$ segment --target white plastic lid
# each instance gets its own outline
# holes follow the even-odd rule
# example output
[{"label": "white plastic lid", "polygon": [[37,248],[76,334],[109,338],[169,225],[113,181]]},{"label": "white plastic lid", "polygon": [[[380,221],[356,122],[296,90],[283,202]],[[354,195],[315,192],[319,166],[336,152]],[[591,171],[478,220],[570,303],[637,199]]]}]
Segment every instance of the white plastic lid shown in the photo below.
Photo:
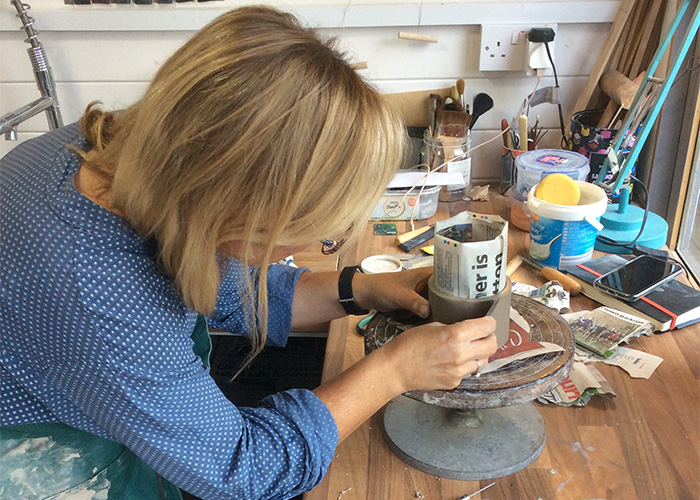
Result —
[{"label": "white plastic lid", "polygon": [[572,151],[555,149],[545,149],[525,152],[515,158],[516,172],[516,189],[521,198],[526,198],[530,189],[548,175],[555,173],[560,173],[568,176],[577,181],[585,181],[590,170],[588,159],[583,155]]},{"label": "white plastic lid", "polygon": [[515,158],[516,167],[527,170],[540,171],[546,173],[566,173],[566,171],[576,170],[585,171],[586,176],[590,169],[588,160],[585,156],[578,153],[566,150],[550,149],[537,150],[529,151],[520,155]]}]

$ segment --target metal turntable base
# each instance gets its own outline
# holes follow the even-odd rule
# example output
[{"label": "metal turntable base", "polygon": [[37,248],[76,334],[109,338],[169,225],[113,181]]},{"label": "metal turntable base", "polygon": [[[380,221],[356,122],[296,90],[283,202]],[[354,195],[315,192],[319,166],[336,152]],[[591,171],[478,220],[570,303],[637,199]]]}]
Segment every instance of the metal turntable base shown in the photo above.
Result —
[{"label": "metal turntable base", "polygon": [[505,476],[523,469],[535,460],[544,448],[546,432],[543,418],[532,402],[492,409],[470,410],[454,410],[432,406],[404,397],[399,397],[392,401],[386,409],[384,416],[384,435],[388,445],[397,456],[417,469],[441,477],[464,480],[482,480]]},{"label": "metal turntable base", "polygon": [[[536,459],[544,448],[546,435],[544,421],[532,400],[556,387],[567,377],[573,363],[574,341],[567,323],[556,313],[531,299],[514,295],[511,304],[530,325],[530,339],[555,343],[565,348],[562,352],[544,354],[512,363],[497,371],[482,375],[480,378],[466,377],[456,389],[447,391],[413,391],[394,399],[386,408],[384,416],[384,433],[388,446],[403,460],[414,467],[427,473],[451,479],[470,480],[482,480],[505,476],[526,467]],[[365,336],[365,351],[371,352],[404,331],[425,321],[409,313],[376,314],[368,325]]]}]

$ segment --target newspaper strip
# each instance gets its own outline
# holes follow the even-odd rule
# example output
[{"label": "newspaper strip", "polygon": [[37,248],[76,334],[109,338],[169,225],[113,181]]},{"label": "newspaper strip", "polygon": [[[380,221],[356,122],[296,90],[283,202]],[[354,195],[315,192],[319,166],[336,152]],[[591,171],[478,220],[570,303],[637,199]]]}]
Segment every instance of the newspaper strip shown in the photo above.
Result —
[{"label": "newspaper strip", "polygon": [[509,339],[504,346],[498,349],[495,354],[490,357],[488,363],[481,371],[482,374],[493,372],[513,362],[546,353],[563,351],[564,348],[554,343],[535,341],[530,340],[530,327],[521,315],[511,307],[511,319],[509,333]]},{"label": "newspaper strip", "polygon": [[496,295],[504,289],[506,282],[506,265],[508,222],[498,216],[463,212],[453,217],[436,223],[436,229],[434,249],[435,257],[435,270],[434,274],[435,284],[438,289],[449,296],[474,299]]},{"label": "newspaper strip", "polygon": [[576,349],[575,361],[588,362],[602,362],[609,365],[617,366],[625,370],[631,377],[649,379],[659,365],[663,362],[663,358],[654,355],[643,351],[636,350],[621,346],[618,346],[611,357],[606,358],[582,349]]},{"label": "newspaper strip", "polygon": [[621,343],[626,343],[632,338],[643,334],[652,335],[655,326],[650,322],[629,314],[607,307],[600,307],[592,311],[582,311],[563,315],[564,319],[568,322],[574,335],[576,343],[606,358],[611,357],[616,347]]},{"label": "newspaper strip", "polygon": [[554,280],[546,283],[538,288],[528,284],[520,283],[513,281],[512,293],[523,296],[529,297],[556,311],[561,314],[568,313],[570,308],[570,295],[558,281]]},{"label": "newspaper strip", "polygon": [[569,376],[561,384],[551,391],[537,398],[539,402],[548,403],[564,406],[585,406],[594,395],[598,395],[608,397],[615,397],[616,395],[609,383],[594,366],[575,361]]}]

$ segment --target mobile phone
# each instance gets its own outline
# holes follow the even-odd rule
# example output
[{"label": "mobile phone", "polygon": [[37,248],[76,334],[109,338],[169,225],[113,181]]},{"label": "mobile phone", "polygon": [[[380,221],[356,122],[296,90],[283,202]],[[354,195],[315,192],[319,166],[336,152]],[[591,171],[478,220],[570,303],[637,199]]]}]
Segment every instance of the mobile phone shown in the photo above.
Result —
[{"label": "mobile phone", "polygon": [[597,278],[593,283],[595,287],[607,293],[627,301],[634,301],[644,296],[658,286],[672,279],[681,273],[682,267],[669,260],[647,255],[642,255],[630,261],[621,267]]}]

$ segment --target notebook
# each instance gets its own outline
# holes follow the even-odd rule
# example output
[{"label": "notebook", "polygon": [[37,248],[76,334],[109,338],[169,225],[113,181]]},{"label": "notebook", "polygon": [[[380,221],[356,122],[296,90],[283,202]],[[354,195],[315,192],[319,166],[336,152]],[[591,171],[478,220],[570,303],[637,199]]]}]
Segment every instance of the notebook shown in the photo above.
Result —
[{"label": "notebook", "polygon": [[569,275],[580,283],[583,294],[603,304],[621,311],[636,315],[653,323],[656,331],[662,332],[686,326],[696,322],[700,321],[700,291],[695,289],[676,280],[672,280],[656,288],[644,297],[634,302],[627,302],[612,296],[594,287],[593,282],[597,277],[620,267],[629,260],[617,254],[610,254],[573,267],[567,268]]}]

